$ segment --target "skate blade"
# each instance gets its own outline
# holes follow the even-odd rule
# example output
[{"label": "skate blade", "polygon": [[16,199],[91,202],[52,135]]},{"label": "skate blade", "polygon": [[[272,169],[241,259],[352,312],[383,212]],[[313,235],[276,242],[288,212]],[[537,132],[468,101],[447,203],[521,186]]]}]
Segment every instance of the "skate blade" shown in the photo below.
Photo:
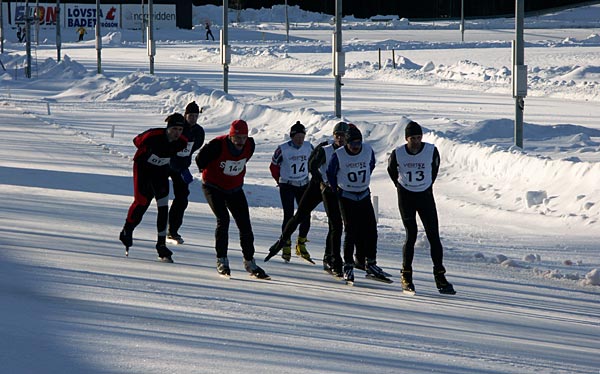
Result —
[{"label": "skate blade", "polygon": [[410,296],[415,296],[416,294],[416,292],[414,291],[407,290],[403,290],[403,294]]},{"label": "skate blade", "polygon": [[254,279],[261,280],[271,280],[271,277],[267,275],[266,277],[258,277],[258,276],[254,274],[250,274],[250,277]]},{"label": "skate blade", "polygon": [[308,257],[310,258],[307,258],[300,256],[303,260],[312,264],[313,265],[317,264],[311,259],[313,258]]},{"label": "skate blade", "polygon": [[444,291],[440,290],[439,293],[443,295],[455,295],[456,293],[457,292],[453,290],[449,291]]},{"label": "skate blade", "polygon": [[180,245],[184,243],[183,239],[181,242],[175,239],[171,239],[167,238],[166,241],[168,243],[174,245]]},{"label": "skate blade", "polygon": [[389,284],[393,283],[393,280],[386,278],[379,278],[368,274],[364,276],[368,279],[384,283]]},{"label": "skate blade", "polygon": [[231,275],[229,274],[219,274],[219,276],[225,279],[231,279]]}]

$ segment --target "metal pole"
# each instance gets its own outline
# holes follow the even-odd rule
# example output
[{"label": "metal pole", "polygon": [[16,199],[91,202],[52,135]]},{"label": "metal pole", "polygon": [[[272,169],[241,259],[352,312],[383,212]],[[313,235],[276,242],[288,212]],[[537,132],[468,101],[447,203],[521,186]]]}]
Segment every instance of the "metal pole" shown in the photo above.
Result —
[{"label": "metal pole", "polygon": [[0,53],[4,53],[4,30],[3,11],[3,4],[2,0],[0,0]]},{"label": "metal pole", "polygon": [[31,44],[30,40],[31,38],[30,25],[31,21],[29,4],[28,0],[26,0],[25,7],[25,21],[26,55],[26,60],[25,75],[27,78],[31,78]]},{"label": "metal pole", "polygon": [[527,93],[527,67],[524,63],[524,0],[516,0],[515,5],[515,40],[513,44],[513,96],[515,99],[515,113],[514,136],[515,146],[523,148],[523,125],[524,103],[524,98]]},{"label": "metal pole", "polygon": [[60,0],[56,0],[56,39],[57,57],[57,61],[60,62],[61,60],[61,33],[60,12]]},{"label": "metal pole", "polygon": [[289,43],[289,26],[288,7],[288,2],[289,1],[285,0],[285,12],[286,30],[286,42]]},{"label": "metal pole", "polygon": [[101,19],[100,14],[100,0],[96,0],[96,13],[95,36],[96,41],[97,59],[97,73],[100,74],[102,73],[101,64],[101,51],[102,47],[101,34],[101,27],[100,23]]},{"label": "metal pole", "polygon": [[342,50],[342,0],[336,0],[335,11],[335,20],[336,22],[334,36],[334,60],[333,64],[334,66],[335,88],[335,115],[337,118],[341,118],[341,89],[342,85],[341,78],[343,76],[345,60]]},{"label": "metal pole", "polygon": [[461,41],[464,42],[465,21],[464,16],[464,0],[461,0],[461,22],[460,26],[461,36]]},{"label": "metal pole", "polygon": [[141,18],[140,20],[141,24],[142,42],[143,43],[145,43],[145,17],[144,4],[144,0],[141,0]]},{"label": "metal pole", "polygon": [[228,42],[228,0],[223,0],[223,26],[221,32],[221,54],[223,69],[223,91],[227,93],[228,91],[228,78],[230,58],[230,52]]},{"label": "metal pole", "polygon": [[149,16],[148,21],[148,33],[147,31],[148,39],[148,52],[150,63],[150,74],[154,75],[154,68],[155,46],[155,42],[153,36],[153,0],[148,0],[148,12]]}]

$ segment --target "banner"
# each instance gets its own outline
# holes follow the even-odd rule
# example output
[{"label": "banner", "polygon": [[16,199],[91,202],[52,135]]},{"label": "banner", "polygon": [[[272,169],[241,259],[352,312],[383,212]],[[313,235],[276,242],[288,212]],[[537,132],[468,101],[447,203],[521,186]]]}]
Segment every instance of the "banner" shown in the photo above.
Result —
[{"label": "banner", "polygon": [[[148,14],[147,4],[143,9],[140,5],[126,4],[105,4],[100,6],[100,28],[107,28],[140,29],[147,26]],[[96,23],[96,4],[66,4],[62,3],[60,8],[61,26],[65,28],[94,28]],[[46,3],[38,3],[38,7],[30,3],[29,8],[29,17],[33,20],[39,20],[40,28],[49,28],[56,26],[57,11],[56,4]],[[172,4],[158,4],[153,6],[154,13],[153,24],[155,29],[176,29],[176,6]],[[9,25],[24,25],[26,17],[26,8],[23,2],[12,3],[9,14],[7,3],[3,0],[4,15],[8,20]]]},{"label": "banner", "polygon": [[[82,5],[66,4],[66,17],[64,25],[66,27],[72,27],[76,28],[80,27],[91,28],[95,28],[96,22],[96,5]],[[120,28],[118,10],[118,5],[100,5],[100,12],[99,16],[101,28]]]},{"label": "banner", "polygon": [[[146,27],[148,18],[148,10],[147,6],[143,8],[144,12],[142,15],[142,7],[139,5],[122,5],[122,27],[126,29],[141,29],[142,26]],[[176,8],[174,4],[153,4],[153,11],[154,15],[153,20],[153,26],[157,29],[176,29]],[[143,25],[142,21],[146,21]]]}]

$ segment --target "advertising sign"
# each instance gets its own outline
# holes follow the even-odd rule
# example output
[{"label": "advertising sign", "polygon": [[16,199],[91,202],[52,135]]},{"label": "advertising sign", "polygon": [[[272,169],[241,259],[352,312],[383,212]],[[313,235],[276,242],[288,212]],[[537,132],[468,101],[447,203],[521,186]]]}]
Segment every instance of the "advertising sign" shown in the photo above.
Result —
[{"label": "advertising sign", "polygon": [[[107,28],[140,29],[147,26],[148,14],[148,7],[130,4],[101,4],[100,9],[101,28]],[[61,26],[67,28],[94,28],[96,21],[96,6],[92,4],[63,4],[60,7]],[[34,19],[39,19],[39,25],[43,28],[48,28],[56,26],[57,9],[55,3],[41,3],[37,5],[30,3],[29,8],[29,18]],[[172,4],[155,4],[153,23],[155,29],[176,29],[176,6]],[[8,14],[8,24],[13,25],[24,25],[26,17],[26,8],[23,2],[18,2],[9,8],[3,1],[4,15]]]}]

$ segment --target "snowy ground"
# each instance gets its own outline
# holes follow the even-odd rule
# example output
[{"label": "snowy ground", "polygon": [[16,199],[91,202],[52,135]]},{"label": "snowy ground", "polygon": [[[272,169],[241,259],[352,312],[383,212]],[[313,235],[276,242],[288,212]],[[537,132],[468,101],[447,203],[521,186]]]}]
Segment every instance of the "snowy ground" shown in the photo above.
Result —
[{"label": "snowy ground", "polygon": [[[434,289],[426,239],[420,238],[415,262],[417,297],[402,296],[398,282],[388,285],[358,279],[355,288],[345,286],[320,270],[294,258],[287,266],[278,257],[263,266],[274,280],[251,281],[243,270],[234,228],[231,235],[232,280],[216,277],[213,246],[214,219],[195,180],[182,233],[187,244],[174,248],[174,265],[154,262],[155,213],[152,206],[135,234],[130,258],[124,259],[117,235],[131,200],[131,137],[149,127],[162,126],[165,115],[195,100],[206,109],[200,119],[209,139],[226,131],[232,119],[246,118],[259,147],[250,165],[246,182],[259,260],[278,235],[281,217],[276,188],[268,172],[269,157],[297,119],[308,126],[308,139],[314,144],[328,137],[334,125],[330,55],[331,28],[326,17],[292,10],[291,42],[286,44],[280,9],[246,13],[230,34],[233,48],[229,94],[223,94],[217,42],[203,42],[202,30],[157,32],[156,75],[147,74],[148,60],[138,32],[104,32],[103,74],[97,75],[94,41],[76,43],[64,32],[63,61],[57,64],[52,32],[42,35],[32,80],[23,79],[24,48],[9,36],[0,58],[8,70],[0,76],[0,192],[5,197],[0,216],[1,249],[0,368],[8,373],[188,373],[192,372],[339,373],[599,373],[600,291],[600,123],[600,67],[599,5],[526,19],[529,90],[525,110],[525,150],[512,147],[514,103],[510,95],[510,42],[514,20],[469,21],[463,44],[455,23],[414,23],[401,19],[385,25],[347,18],[344,33],[347,68],[342,95],[343,117],[359,126],[379,157],[372,188],[379,201],[379,263],[398,280],[403,232],[396,205],[395,191],[385,172],[387,154],[403,141],[403,127],[410,117],[428,129],[425,139],[439,146],[443,166],[435,188],[449,278],[459,294],[443,298]],[[309,251],[320,260],[327,219],[320,207],[313,215]],[[217,36],[219,7],[195,7],[195,24],[211,18]],[[376,49],[382,48],[382,70]]]}]

